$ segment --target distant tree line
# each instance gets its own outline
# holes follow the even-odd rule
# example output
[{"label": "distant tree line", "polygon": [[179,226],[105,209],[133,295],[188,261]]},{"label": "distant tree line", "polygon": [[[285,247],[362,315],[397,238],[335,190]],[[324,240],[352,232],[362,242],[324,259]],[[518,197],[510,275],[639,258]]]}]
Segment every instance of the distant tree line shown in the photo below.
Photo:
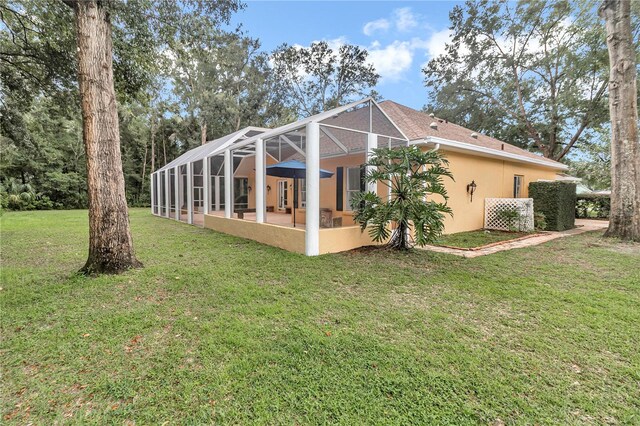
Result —
[{"label": "distant tree line", "polygon": [[[133,206],[149,205],[149,177],[151,173],[191,148],[249,125],[267,127],[277,126],[351,99],[355,95],[366,94],[379,78],[371,66],[365,64],[367,52],[355,46],[346,45],[336,52],[322,42],[298,49],[295,55],[290,46],[282,46],[275,52],[262,52],[259,41],[238,30],[222,25],[242,4],[234,2],[130,0],[106,2],[113,24],[114,77],[119,119],[121,152],[128,205]],[[19,209],[87,208],[86,169],[76,71],[76,47],[73,12],[63,1],[27,0],[10,0],[0,3],[0,198],[3,208]],[[293,69],[306,69],[307,86],[300,91],[293,92],[294,82],[302,76]],[[314,109],[299,108],[301,98]]]},{"label": "distant tree line", "polygon": [[[149,201],[149,174],[189,149],[248,125],[273,127],[367,95],[378,96],[374,89],[379,77],[361,46],[345,45],[333,50],[325,41],[305,47],[282,45],[273,52],[262,51],[259,40],[223,24],[244,5],[234,1],[181,0],[168,2],[156,0],[106,1],[113,20],[114,74],[127,200],[130,205],[146,205]],[[521,1],[483,0],[454,7],[450,15],[452,36],[445,53],[432,59],[423,69],[429,98],[425,108],[443,118],[569,164],[572,171],[597,190],[610,186],[607,47],[604,25],[595,13],[599,1]],[[72,12],[63,0],[6,0],[0,4],[0,194],[3,208],[78,208],[86,206],[86,170],[76,73],[75,38]],[[638,54],[640,41],[640,2],[632,2],[632,36]]]}]

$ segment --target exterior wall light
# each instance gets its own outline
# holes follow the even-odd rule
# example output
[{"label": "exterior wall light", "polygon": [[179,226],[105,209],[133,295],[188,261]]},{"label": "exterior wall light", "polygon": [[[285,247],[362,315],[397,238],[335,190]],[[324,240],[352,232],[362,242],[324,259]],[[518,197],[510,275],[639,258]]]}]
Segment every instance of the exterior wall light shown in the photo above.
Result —
[{"label": "exterior wall light", "polygon": [[269,185],[268,185],[266,187],[268,194],[271,190],[271,186]]},{"label": "exterior wall light", "polygon": [[470,194],[471,198],[471,203],[473,200],[473,195],[477,187],[477,185],[473,179],[471,183],[467,185],[467,193]]}]

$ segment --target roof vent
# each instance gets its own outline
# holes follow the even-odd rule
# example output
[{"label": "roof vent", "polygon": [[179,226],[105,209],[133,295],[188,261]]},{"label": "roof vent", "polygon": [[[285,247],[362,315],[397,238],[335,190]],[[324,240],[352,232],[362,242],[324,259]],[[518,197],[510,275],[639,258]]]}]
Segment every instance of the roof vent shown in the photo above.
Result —
[{"label": "roof vent", "polygon": [[437,130],[438,126],[436,122],[432,122],[431,124],[430,122],[430,127],[435,130]]},{"label": "roof vent", "polygon": [[432,112],[428,115],[432,118],[436,117],[434,116],[436,115]]},{"label": "roof vent", "polygon": [[471,135],[472,138],[477,139],[478,137],[478,133],[474,132],[472,132]]}]

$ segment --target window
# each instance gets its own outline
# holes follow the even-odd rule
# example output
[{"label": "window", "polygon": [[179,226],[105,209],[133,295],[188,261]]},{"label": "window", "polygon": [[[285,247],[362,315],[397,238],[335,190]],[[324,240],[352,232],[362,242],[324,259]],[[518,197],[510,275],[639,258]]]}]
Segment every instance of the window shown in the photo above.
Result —
[{"label": "window", "polygon": [[352,210],[351,201],[353,199],[354,195],[361,191],[361,169],[358,165],[358,167],[353,167],[347,168],[346,196],[346,210],[350,211]]},{"label": "window", "polygon": [[521,196],[522,189],[522,185],[524,181],[524,176],[518,175],[514,175],[513,192],[513,197],[516,198],[520,198]]},{"label": "window", "polygon": [[234,180],[234,187],[233,191],[234,197],[234,209],[244,209],[248,208],[248,178],[239,178],[235,177]]},{"label": "window", "polygon": [[300,208],[306,208],[306,180],[304,179],[299,179],[298,186],[299,184],[300,192]]},{"label": "window", "polygon": [[278,203],[278,210],[285,211],[288,205],[288,184],[287,180],[278,180],[278,191],[277,195]]}]

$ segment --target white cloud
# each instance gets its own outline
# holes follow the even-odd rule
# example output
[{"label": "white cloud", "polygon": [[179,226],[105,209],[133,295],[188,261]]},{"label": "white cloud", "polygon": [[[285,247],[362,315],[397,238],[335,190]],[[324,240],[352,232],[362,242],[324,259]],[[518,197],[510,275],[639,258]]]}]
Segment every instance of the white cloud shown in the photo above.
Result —
[{"label": "white cloud", "polygon": [[372,36],[375,32],[379,31],[383,32],[387,31],[390,27],[390,22],[386,19],[382,18],[377,20],[368,22],[364,25],[363,29],[363,33],[368,36]]},{"label": "white cloud", "polygon": [[[446,54],[446,44],[451,43],[453,32],[446,28],[439,31],[434,31],[429,35],[428,39],[424,40],[425,44],[424,47],[426,60],[421,64],[421,68],[426,67],[429,61],[433,58]],[[469,48],[462,44],[460,53],[465,54],[469,52]]]},{"label": "white cloud", "polygon": [[378,32],[383,33],[388,31],[392,26],[399,32],[408,32],[418,27],[419,26],[419,22],[423,18],[419,15],[414,13],[410,7],[399,8],[394,9],[389,19],[385,18],[381,18],[376,20],[367,22],[363,27],[363,33],[368,36],[371,36]]},{"label": "white cloud", "polygon": [[426,50],[427,55],[432,58],[446,53],[445,45],[451,41],[452,31],[446,28],[444,30],[438,31],[432,33],[427,41]]},{"label": "white cloud", "polygon": [[376,70],[383,80],[390,81],[398,81],[404,77],[404,73],[412,67],[414,58],[420,52],[424,52],[424,56],[429,56],[439,44],[435,39],[422,39],[415,37],[409,40],[396,40],[389,44],[383,47],[379,41],[375,41],[368,47],[369,57],[369,62],[373,64]]},{"label": "white cloud", "polygon": [[402,32],[410,31],[418,25],[418,18],[414,14],[408,6],[403,8],[395,9],[393,13],[395,25],[398,30]]},{"label": "white cloud", "polygon": [[348,39],[344,36],[340,36],[340,37],[333,39],[325,40],[328,45],[334,52],[338,51],[340,47],[348,43]]},{"label": "white cloud", "polygon": [[388,80],[395,81],[400,79],[405,71],[411,67],[414,53],[410,42],[406,41],[402,42],[397,40],[383,48],[379,46],[369,49],[369,60],[383,80]]}]

